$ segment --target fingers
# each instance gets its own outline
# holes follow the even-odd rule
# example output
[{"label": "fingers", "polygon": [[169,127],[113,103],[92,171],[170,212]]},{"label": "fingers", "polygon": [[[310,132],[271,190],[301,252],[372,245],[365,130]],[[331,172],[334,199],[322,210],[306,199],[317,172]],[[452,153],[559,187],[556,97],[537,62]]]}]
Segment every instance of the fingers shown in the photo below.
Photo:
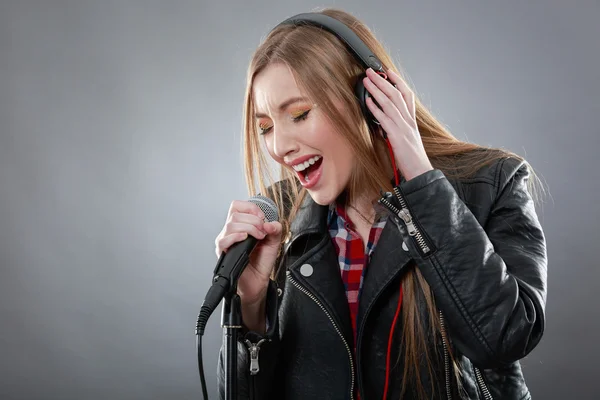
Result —
[{"label": "fingers", "polygon": [[225,235],[234,233],[243,232],[247,233],[259,240],[263,239],[267,234],[262,228],[262,221],[260,225],[256,225],[245,223],[238,223],[232,222],[227,224]]},{"label": "fingers", "polygon": [[215,247],[215,251],[218,259],[222,253],[227,251],[233,244],[240,242],[246,239],[249,235],[245,232],[238,232],[223,237],[219,236],[215,242],[216,246]]},{"label": "fingers", "polygon": [[382,130],[386,132],[392,132],[397,123],[393,120],[376,105],[370,97],[366,99],[366,103],[374,117],[379,123]]},{"label": "fingers", "polygon": [[[381,106],[382,111],[399,126],[404,122],[411,126],[413,125],[414,117],[410,110],[405,97],[409,98],[413,95],[408,95],[402,92],[402,88],[406,85],[398,85],[397,89],[389,82],[369,68],[367,71],[367,76],[364,80],[365,87]],[[402,82],[398,75],[391,71],[389,76],[391,83]]]},{"label": "fingers", "polygon": [[413,120],[416,120],[416,112],[415,99],[414,92],[410,89],[406,83],[397,73],[390,69],[386,72],[391,82],[396,85],[397,88],[401,93],[403,97],[411,116],[412,116]]},{"label": "fingers", "polygon": [[227,251],[229,247],[238,242],[246,239],[249,235],[259,240],[264,239],[268,234],[254,225],[243,223],[228,223],[217,237],[215,241],[215,251],[218,258],[222,252]]},{"label": "fingers", "polygon": [[268,222],[263,225],[263,228],[265,232],[270,235],[278,235],[282,233],[282,226],[280,222],[276,221],[271,221],[273,222]]},{"label": "fingers", "polygon": [[247,213],[253,214],[264,220],[265,216],[261,209],[255,204],[248,201],[235,200],[231,203],[228,215],[231,215],[236,212]]},{"label": "fingers", "polygon": [[234,244],[246,239],[250,235],[259,240],[264,239],[268,233],[265,229],[264,214],[257,205],[246,201],[233,201],[230,206],[227,221],[225,225],[215,240],[215,251],[218,258],[221,254]]},{"label": "fingers", "polygon": [[236,211],[229,215],[227,220],[226,227],[231,224],[247,224],[252,225],[257,227],[261,230],[263,230],[263,226],[265,222],[262,218],[253,214],[246,213],[242,212],[238,212]]}]

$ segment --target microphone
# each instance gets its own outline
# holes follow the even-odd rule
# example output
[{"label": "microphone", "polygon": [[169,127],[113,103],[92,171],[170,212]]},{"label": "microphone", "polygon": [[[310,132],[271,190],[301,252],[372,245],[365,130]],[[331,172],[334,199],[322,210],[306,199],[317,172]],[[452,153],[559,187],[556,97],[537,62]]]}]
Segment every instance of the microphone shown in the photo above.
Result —
[{"label": "microphone", "polygon": [[[246,239],[231,246],[227,251],[222,253],[218,261],[214,271],[212,284],[208,291],[202,304],[196,327],[196,334],[203,335],[206,324],[209,318],[223,298],[229,292],[237,289],[237,282],[241,274],[248,264],[250,255],[259,240],[249,234]],[[248,201],[257,205],[265,215],[265,222],[269,222],[278,221],[279,218],[277,206],[271,199],[260,195],[258,195],[249,199]]]}]

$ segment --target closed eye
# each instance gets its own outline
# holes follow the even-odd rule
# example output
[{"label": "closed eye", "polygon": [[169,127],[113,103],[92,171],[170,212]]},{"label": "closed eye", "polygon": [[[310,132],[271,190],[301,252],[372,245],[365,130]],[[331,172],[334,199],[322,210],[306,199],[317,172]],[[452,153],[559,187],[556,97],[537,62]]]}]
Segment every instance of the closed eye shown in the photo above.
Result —
[{"label": "closed eye", "polygon": [[[297,123],[301,121],[306,119],[308,115],[311,110],[307,110],[301,114],[296,117],[293,117],[292,119],[294,123]],[[272,125],[271,127],[267,127],[263,128],[259,127],[259,134],[262,135],[266,134],[272,129]]]}]

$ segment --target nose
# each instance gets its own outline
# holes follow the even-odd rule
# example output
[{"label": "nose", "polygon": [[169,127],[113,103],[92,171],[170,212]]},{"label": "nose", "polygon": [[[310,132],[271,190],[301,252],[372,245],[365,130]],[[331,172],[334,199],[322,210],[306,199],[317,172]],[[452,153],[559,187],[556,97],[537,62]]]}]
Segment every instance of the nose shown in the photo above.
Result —
[{"label": "nose", "polygon": [[295,139],[292,133],[287,129],[279,129],[274,132],[273,137],[273,151],[276,156],[280,158],[284,158],[285,156],[298,150],[298,143]]}]

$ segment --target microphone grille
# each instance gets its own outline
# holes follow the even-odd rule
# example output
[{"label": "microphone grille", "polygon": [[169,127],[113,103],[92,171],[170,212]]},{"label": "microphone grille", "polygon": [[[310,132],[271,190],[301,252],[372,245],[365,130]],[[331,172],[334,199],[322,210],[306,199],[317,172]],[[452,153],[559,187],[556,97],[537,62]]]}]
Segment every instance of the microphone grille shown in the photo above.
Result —
[{"label": "microphone grille", "polygon": [[268,222],[279,221],[278,209],[275,203],[270,198],[260,195],[255,196],[251,197],[248,201],[257,205],[265,215],[265,220]]}]

